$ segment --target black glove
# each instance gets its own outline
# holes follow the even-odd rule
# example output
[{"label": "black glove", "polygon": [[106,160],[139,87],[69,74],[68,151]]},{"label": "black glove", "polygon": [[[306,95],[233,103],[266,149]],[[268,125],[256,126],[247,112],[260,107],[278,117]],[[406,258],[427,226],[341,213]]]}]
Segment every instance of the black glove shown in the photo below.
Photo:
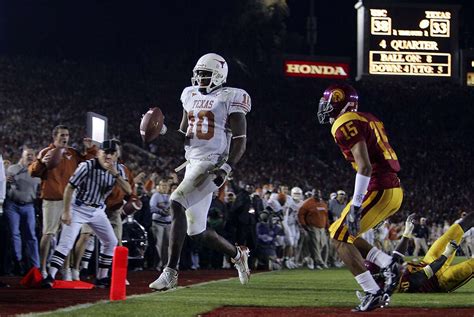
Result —
[{"label": "black glove", "polygon": [[216,168],[215,170],[210,171],[210,175],[211,174],[215,175],[215,178],[213,180],[214,184],[219,188],[224,185],[226,178],[228,175],[226,171],[220,168]]},{"label": "black glove", "polygon": [[353,236],[355,236],[359,233],[360,227],[361,208],[353,205],[351,205],[350,210],[346,218],[346,222],[348,229],[349,234]]},{"label": "black glove", "polygon": [[195,180],[193,185],[196,187],[200,187],[204,182],[207,177],[211,176],[213,181],[215,185],[219,188],[225,183],[226,178],[230,173],[232,169],[226,162],[219,167],[212,167],[206,171],[202,174],[197,176]]}]

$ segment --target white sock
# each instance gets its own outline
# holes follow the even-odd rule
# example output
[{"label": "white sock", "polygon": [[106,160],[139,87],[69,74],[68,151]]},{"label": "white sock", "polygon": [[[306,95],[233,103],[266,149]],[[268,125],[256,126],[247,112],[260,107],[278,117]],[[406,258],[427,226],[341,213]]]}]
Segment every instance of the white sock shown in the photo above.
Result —
[{"label": "white sock", "polygon": [[373,263],[374,263],[381,268],[385,268],[386,267],[391,263],[392,259],[392,257],[375,247],[373,247],[368,253],[365,259]]},{"label": "white sock", "polygon": [[236,263],[240,258],[241,256],[241,253],[239,249],[237,247],[237,255],[233,258]]},{"label": "white sock", "polygon": [[55,275],[57,274],[58,270],[56,267],[50,267],[48,272],[49,274],[49,276],[50,274],[52,278],[55,279]]},{"label": "white sock", "polygon": [[163,270],[164,273],[165,270],[170,272],[174,274],[175,275],[179,274],[178,273],[177,268],[176,270],[169,267],[165,267]]},{"label": "white sock", "polygon": [[98,268],[97,275],[97,279],[102,279],[107,277],[109,269],[107,268]]},{"label": "white sock", "polygon": [[370,273],[370,271],[366,271],[356,276],[355,277],[355,278],[358,283],[362,288],[364,292],[368,292],[373,294],[377,293],[380,289],[380,288],[375,281]]}]

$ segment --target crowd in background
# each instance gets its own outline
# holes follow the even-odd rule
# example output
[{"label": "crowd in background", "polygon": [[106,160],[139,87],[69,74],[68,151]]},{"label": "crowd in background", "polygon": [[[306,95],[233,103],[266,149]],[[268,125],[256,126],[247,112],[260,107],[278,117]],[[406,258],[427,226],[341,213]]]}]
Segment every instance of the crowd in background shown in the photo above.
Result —
[{"label": "crowd in background", "polygon": [[[168,71],[165,76],[157,76],[158,71],[153,66],[149,69],[109,63],[77,62],[18,57],[0,57],[0,152],[6,162],[17,163],[25,147],[38,151],[51,143],[51,129],[58,124],[65,124],[70,128],[72,146],[81,149],[81,141],[85,134],[86,111],[93,111],[107,116],[109,121],[109,134],[120,139],[124,145],[123,160],[137,176],[144,172],[142,196],[147,207],[161,180],[170,180],[170,189],[183,176],[173,174],[173,169],[184,161],[183,140],[176,131],[181,117],[180,92],[189,82],[188,78],[179,77]],[[324,88],[331,82],[302,79],[271,79],[263,77],[259,80],[238,81],[238,85],[249,92],[252,98],[253,110],[248,116],[248,146],[244,157],[235,169],[232,184],[228,184],[225,192],[217,195],[209,213],[209,225],[236,240],[243,231],[249,234],[244,236],[257,248],[259,239],[256,229],[261,213],[272,199],[270,193],[279,194],[281,186],[298,187],[323,201],[329,201],[331,193],[341,190],[351,194],[355,173],[342,157],[333,141],[328,126],[319,126],[316,117],[317,104]],[[400,177],[405,195],[401,210],[373,236],[389,251],[400,234],[400,225],[409,213],[416,212],[418,218],[425,217],[430,228],[429,244],[442,232],[443,228],[457,219],[462,211],[470,211],[473,198],[471,159],[473,155],[473,131],[470,127],[474,111],[470,104],[474,91],[452,82],[418,82],[365,79],[354,84],[360,95],[359,111],[372,112],[384,122],[391,144],[397,153],[402,167]],[[169,132],[151,144],[142,144],[138,130],[141,115],[151,106],[158,106],[162,109]],[[267,220],[277,225],[273,231],[276,263],[282,267],[289,251],[285,251],[285,229],[281,223],[293,207],[286,206],[283,211],[272,208]],[[181,260],[191,268],[198,268],[203,261],[213,267],[229,265],[224,258],[212,264],[216,256],[189,243],[185,249],[188,255]],[[253,206],[244,212],[246,224],[251,226],[253,230],[240,228],[234,204],[249,197],[252,205],[257,195],[262,201],[260,211]],[[153,210],[145,208],[135,216],[149,234],[148,246],[157,245],[152,230]],[[149,247],[146,253],[146,266],[160,268],[158,252]],[[8,248],[8,235],[6,221],[2,219],[2,253]],[[294,260],[296,265],[310,262],[310,254]],[[41,214],[39,201],[35,206],[40,219]],[[2,273],[7,272],[8,264],[3,263]],[[299,252],[296,246],[292,257]],[[229,77],[232,85],[232,68]]]}]

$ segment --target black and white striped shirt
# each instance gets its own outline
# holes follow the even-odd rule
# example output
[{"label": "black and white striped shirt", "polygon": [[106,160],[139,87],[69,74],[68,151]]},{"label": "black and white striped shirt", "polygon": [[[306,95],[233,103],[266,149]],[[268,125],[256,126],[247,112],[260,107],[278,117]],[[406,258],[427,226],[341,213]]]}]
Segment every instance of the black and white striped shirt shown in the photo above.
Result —
[{"label": "black and white striped shirt", "polygon": [[[116,178],[101,166],[97,158],[80,163],[76,170],[68,182],[76,189],[76,199],[87,205],[97,205],[104,204],[104,201],[111,192],[116,182]],[[116,163],[116,168],[120,175],[126,180],[127,179],[123,164]]]}]

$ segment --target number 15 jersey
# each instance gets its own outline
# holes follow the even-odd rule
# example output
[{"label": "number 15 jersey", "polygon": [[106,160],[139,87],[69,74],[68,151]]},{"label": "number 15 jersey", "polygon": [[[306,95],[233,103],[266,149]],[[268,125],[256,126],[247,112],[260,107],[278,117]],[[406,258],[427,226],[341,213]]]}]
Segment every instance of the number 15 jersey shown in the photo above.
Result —
[{"label": "number 15 jersey", "polygon": [[186,132],[185,159],[212,160],[227,156],[229,152],[231,133],[228,121],[229,115],[237,112],[247,114],[251,108],[251,100],[249,95],[244,90],[230,87],[223,87],[215,90],[208,94],[203,94],[198,91],[198,87],[191,86],[184,89],[181,98],[184,110],[188,113],[188,127]]},{"label": "number 15 jersey", "polygon": [[337,118],[333,124],[331,131],[336,142],[340,148],[346,160],[352,163],[353,167],[357,170],[354,158],[352,154],[351,149],[355,144],[361,141],[366,141],[368,153],[372,168],[372,172],[370,181],[368,191],[372,191],[399,187],[400,183],[396,173],[400,171],[400,166],[397,155],[389,143],[383,124],[380,120],[370,113],[354,112],[346,112]]}]

